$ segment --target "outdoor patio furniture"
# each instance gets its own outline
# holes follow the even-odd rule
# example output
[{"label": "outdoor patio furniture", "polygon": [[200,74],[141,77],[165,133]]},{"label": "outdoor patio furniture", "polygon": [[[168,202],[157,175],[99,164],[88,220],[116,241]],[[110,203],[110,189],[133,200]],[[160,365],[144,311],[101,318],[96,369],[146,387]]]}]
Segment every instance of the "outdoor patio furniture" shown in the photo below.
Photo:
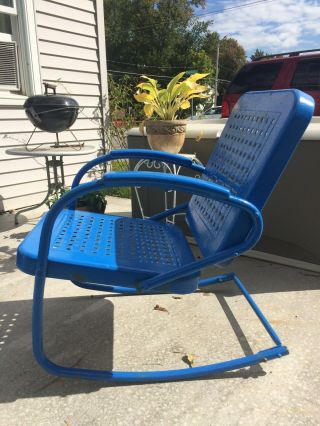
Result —
[{"label": "outdoor patio furniture", "polygon": [[[253,92],[243,95],[234,109],[224,129],[220,139],[206,167],[196,164],[186,157],[148,150],[123,150],[113,151],[86,164],[75,177],[72,190],[59,199],[18,248],[17,265],[22,271],[35,276],[33,315],[33,348],[36,359],[49,372],[56,375],[114,381],[149,381],[189,379],[241,368],[286,355],[288,351],[249,294],[240,280],[234,273],[224,274],[205,279],[200,279],[200,272],[208,266],[226,263],[254,246],[261,236],[263,224],[260,212],[279,178],[311,119],[315,104],[311,97],[298,90]],[[43,346],[43,296],[46,277],[66,279],[83,288],[136,295],[167,292],[182,294],[189,293],[213,284],[233,281],[245,297],[274,342],[274,346],[250,355],[220,363],[168,371],[122,372],[83,369],[57,365],[47,359]],[[187,192],[193,194],[190,202],[176,207],[145,220],[141,219],[90,213],[74,210],[75,200],[82,195],[108,187],[139,186],[143,185]],[[87,171],[99,163],[121,158],[143,158],[171,163],[192,169],[202,173],[202,179],[155,172],[136,172],[106,173],[101,179],[80,185],[81,179]],[[161,221],[169,216],[182,211],[186,211],[186,219],[202,254],[200,259],[195,258],[184,235],[177,226]]]},{"label": "outdoor patio furniture", "polygon": [[37,204],[22,208],[16,211],[14,220],[15,224],[19,223],[18,218],[21,214],[39,207],[46,203],[52,193],[60,188],[65,186],[64,164],[63,157],[69,157],[92,154],[96,152],[97,150],[96,146],[85,145],[80,147],[76,145],[70,146],[64,146],[52,147],[41,146],[31,150],[29,150],[25,147],[18,147],[7,149],[5,154],[26,157],[44,157],[45,159],[46,174],[47,180],[47,191],[45,197]]}]

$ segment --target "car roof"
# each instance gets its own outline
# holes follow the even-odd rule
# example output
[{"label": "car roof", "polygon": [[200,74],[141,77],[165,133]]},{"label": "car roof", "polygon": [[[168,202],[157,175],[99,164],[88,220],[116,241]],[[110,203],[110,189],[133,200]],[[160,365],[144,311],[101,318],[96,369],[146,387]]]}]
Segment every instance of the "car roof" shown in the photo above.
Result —
[{"label": "car roof", "polygon": [[300,59],[315,58],[320,57],[320,49],[314,49],[310,50],[298,51],[290,52],[286,52],[274,54],[266,55],[253,59],[251,63],[256,63],[267,62],[272,61],[270,60],[277,61],[286,60],[290,58],[302,58]]}]

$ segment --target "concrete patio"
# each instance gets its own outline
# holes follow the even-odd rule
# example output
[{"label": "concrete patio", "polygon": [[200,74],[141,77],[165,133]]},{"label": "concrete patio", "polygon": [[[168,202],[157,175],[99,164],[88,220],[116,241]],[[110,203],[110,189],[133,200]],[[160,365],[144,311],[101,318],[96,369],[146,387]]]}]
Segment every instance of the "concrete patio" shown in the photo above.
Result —
[{"label": "concrete patio", "polygon": [[[25,215],[20,225],[14,227],[12,214],[0,215],[0,378],[0,425],[68,425],[250,425],[320,425],[320,372],[318,356],[320,349],[320,278],[319,274],[242,257],[230,265],[243,281],[290,351],[289,356],[253,367],[195,381],[132,385],[120,385],[58,378],[50,376],[39,367],[33,357],[31,345],[31,318],[33,278],[18,271],[15,266],[15,248],[44,212],[38,209]],[[175,299],[170,295],[134,297],[105,294],[81,289],[67,282],[50,280],[46,289],[46,346],[48,355],[55,361],[71,366],[136,370],[176,368],[190,368],[184,361],[186,355],[191,354],[196,365],[242,356],[273,345],[271,340],[235,287],[229,284]],[[107,211],[128,214],[131,204],[126,200],[110,198]],[[165,309],[155,311],[156,304]],[[208,275],[215,273],[211,268]]]}]

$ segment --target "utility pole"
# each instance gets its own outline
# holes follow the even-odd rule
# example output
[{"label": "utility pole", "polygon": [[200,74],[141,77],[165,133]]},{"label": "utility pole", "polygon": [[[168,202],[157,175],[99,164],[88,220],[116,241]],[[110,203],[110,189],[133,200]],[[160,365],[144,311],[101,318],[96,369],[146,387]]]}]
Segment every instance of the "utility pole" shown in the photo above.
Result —
[{"label": "utility pole", "polygon": [[218,84],[219,68],[219,64],[220,46],[221,42],[227,38],[226,34],[221,40],[219,39],[218,41],[216,55],[216,65],[215,84],[215,106],[217,106],[218,88]]},{"label": "utility pole", "polygon": [[218,84],[219,66],[219,62],[220,44],[220,40],[218,40],[216,55],[216,65],[215,82],[215,107],[217,106],[218,88]]}]

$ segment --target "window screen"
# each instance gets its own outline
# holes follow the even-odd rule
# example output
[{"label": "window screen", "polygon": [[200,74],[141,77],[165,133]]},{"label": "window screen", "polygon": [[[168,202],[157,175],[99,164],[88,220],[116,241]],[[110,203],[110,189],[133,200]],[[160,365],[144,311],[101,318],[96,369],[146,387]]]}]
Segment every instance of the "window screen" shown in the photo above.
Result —
[{"label": "window screen", "polygon": [[0,0],[0,5],[8,7],[13,7],[13,0]]},{"label": "window screen", "polygon": [[291,87],[296,88],[302,90],[310,90],[308,91],[316,90],[320,90],[320,58],[314,59],[307,59],[299,61],[294,75],[291,83]]},{"label": "window screen", "polygon": [[235,78],[232,82],[226,92],[230,94],[237,93],[243,93],[248,91],[263,90],[267,90],[272,89],[273,84],[278,75],[283,63],[281,60],[280,62],[272,63],[259,64],[257,63],[253,64],[249,64],[242,68]]},{"label": "window screen", "polygon": [[0,13],[0,33],[11,34],[12,34],[12,30],[11,21],[10,15]]},{"label": "window screen", "polygon": [[17,62],[16,43],[14,42],[0,42],[0,89],[14,89],[19,87],[19,83]]}]

